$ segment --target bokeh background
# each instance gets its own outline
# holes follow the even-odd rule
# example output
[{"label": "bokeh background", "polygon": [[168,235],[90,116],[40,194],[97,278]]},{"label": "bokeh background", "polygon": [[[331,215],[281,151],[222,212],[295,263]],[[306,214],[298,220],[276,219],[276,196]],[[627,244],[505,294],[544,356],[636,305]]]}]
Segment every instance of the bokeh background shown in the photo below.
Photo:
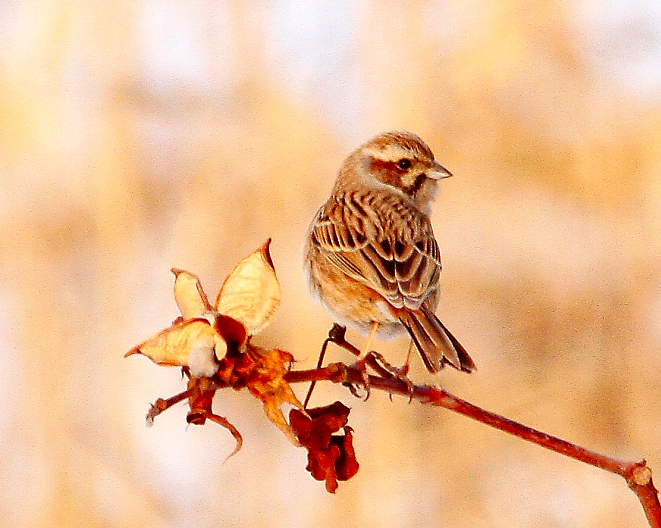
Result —
[{"label": "bokeh background", "polygon": [[[316,406],[340,399],[351,406],[361,471],[332,497],[305,470],[305,452],[290,445],[247,393],[219,393],[214,410],[230,419],[244,435],[244,450],[225,462],[234,445],[229,433],[213,424],[186,427],[183,403],[144,426],[149,403],[185,388],[177,369],[158,367],[143,357],[122,358],[127,350],[168,325],[178,313],[172,295],[172,266],[196,272],[212,298],[234,264],[269,238],[284,298],[274,323],[256,339],[259,344],[291,350],[300,368],[311,368],[332,320],[309,297],[301,270],[301,245],[309,221],[327,196],[341,161],[353,148],[380,131],[405,128],[421,135],[456,177],[444,181],[432,214],[444,258],[443,293],[439,314],[472,354],[480,370],[469,376],[450,370],[430,379],[415,359],[411,376],[420,382],[433,381],[476,404],[607,454],[628,459],[646,458],[661,479],[661,243],[661,9],[657,0],[585,0],[271,1],[154,0],[103,2],[37,0],[0,2],[0,518],[3,526],[168,527],[257,526],[642,527],[647,525],[637,500],[620,478],[542,450],[455,414],[375,393],[365,404],[338,387],[320,387],[312,400]],[[407,341],[378,343],[394,364],[404,359]],[[332,350],[330,360],[351,359]]]}]

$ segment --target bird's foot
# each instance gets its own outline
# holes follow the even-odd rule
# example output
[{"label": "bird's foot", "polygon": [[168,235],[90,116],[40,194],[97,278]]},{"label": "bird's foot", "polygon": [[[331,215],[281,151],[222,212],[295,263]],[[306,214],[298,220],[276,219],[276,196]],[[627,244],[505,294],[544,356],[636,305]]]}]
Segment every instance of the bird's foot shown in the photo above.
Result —
[{"label": "bird's foot", "polygon": [[370,386],[369,376],[367,372],[367,361],[371,358],[373,353],[371,353],[364,357],[359,357],[358,360],[348,367],[348,370],[353,370],[358,372],[361,380],[359,383],[363,388],[365,393],[363,397],[358,390],[355,383],[348,381],[344,383],[355,397],[362,398],[365,402],[369,399],[371,391]]},{"label": "bird's foot", "polygon": [[414,391],[414,385],[408,376],[409,366],[408,361],[400,367],[395,367],[386,361],[382,355],[373,351],[370,354],[383,370],[387,372],[391,377],[406,385],[409,396],[409,404],[412,400]]}]

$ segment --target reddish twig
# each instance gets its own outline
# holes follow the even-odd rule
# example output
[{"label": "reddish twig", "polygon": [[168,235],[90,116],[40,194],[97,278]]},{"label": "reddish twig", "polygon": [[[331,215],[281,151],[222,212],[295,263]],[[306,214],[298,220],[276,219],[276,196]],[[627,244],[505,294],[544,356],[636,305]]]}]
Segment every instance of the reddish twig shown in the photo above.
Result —
[{"label": "reddish twig", "polygon": [[191,408],[187,416],[187,422],[196,425],[203,425],[207,419],[216,423],[228,430],[232,435],[236,442],[235,449],[227,458],[228,459],[240,451],[243,443],[242,436],[236,427],[225,418],[212,412],[211,407],[212,401],[216,391],[220,386],[208,379],[203,378],[189,381],[189,388],[167,399],[159,398],[151,406],[146,418],[147,424],[152,425],[155,417],[181,401],[188,400]]},{"label": "reddish twig", "polygon": [[[594,466],[622,476],[641,502],[651,528],[661,528],[661,506],[657,492],[652,480],[652,473],[645,460],[633,462],[619,460],[595,452],[532,428],[481,408],[457,397],[439,387],[424,385],[412,385],[390,374],[386,376],[369,376],[368,380],[371,388],[401,395],[421,402],[445,408],[459,413],[525,440]],[[284,378],[290,383],[325,380],[337,383],[361,384],[362,376],[358,370],[341,363],[333,363],[323,368],[311,370],[289,372]]]},{"label": "reddish twig", "polygon": [[148,426],[152,425],[155,417],[159,415],[163,412],[177,403],[187,399],[195,393],[195,389],[188,389],[180,393],[167,399],[158,398],[155,403],[151,405],[146,417],[146,421]]},{"label": "reddish twig", "polygon": [[[226,457],[225,462],[241,450],[243,443],[243,437],[235,426],[225,418],[208,411],[201,411],[197,413],[199,417],[204,420],[208,419],[220,425],[229,431],[235,440],[235,449]],[[199,420],[194,423],[199,424],[204,422]]]},{"label": "reddish twig", "polygon": [[[370,389],[382,390],[390,394],[398,394],[422,403],[442,407],[459,413],[490,426],[564,455],[621,476],[639,499],[651,528],[661,528],[661,507],[657,490],[652,479],[652,473],[645,460],[633,462],[620,460],[595,452],[483,409],[436,386],[416,385],[402,376],[375,353],[368,355],[365,363],[358,367],[335,362],[321,368],[327,344],[331,342],[355,355],[359,355],[358,349],[346,341],[344,328],[335,324],[324,344],[318,367],[311,370],[289,371],[280,379],[287,383],[312,382],[306,401],[306,406],[315,383],[323,380],[346,385],[356,396],[356,387],[365,387],[369,394]],[[211,409],[213,397],[218,389],[227,387],[240,388],[247,382],[235,375],[248,367],[239,361],[236,365],[231,361],[225,367],[229,373],[226,379],[218,374],[213,378],[189,378],[188,389],[168,399],[159,399],[152,405],[146,419],[149,425],[157,415],[175,404],[187,399],[191,408],[186,419],[189,423],[202,424],[208,419],[228,429],[236,441],[235,453],[241,448],[242,440],[240,433],[228,420],[213,413]],[[366,375],[365,365],[369,366],[377,375]],[[238,354],[239,360],[248,356]]]},{"label": "reddish twig", "polygon": [[[317,364],[317,369],[320,369],[322,367],[326,352],[329,342],[333,341],[333,338],[330,334],[327,339],[325,339],[322,345],[319,356]],[[307,393],[305,399],[303,403],[303,408],[306,409],[308,405],[310,399],[316,385],[316,380],[312,380]]]}]

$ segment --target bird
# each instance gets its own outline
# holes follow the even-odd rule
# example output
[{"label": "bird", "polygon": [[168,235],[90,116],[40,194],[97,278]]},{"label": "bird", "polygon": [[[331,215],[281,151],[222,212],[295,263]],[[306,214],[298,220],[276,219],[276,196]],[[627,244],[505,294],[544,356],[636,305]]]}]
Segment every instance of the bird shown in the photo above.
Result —
[{"label": "bird", "polygon": [[[379,134],[356,149],[343,162],[329,198],[321,207],[308,228],[304,251],[304,266],[311,292],[331,314],[336,322],[368,333],[367,344],[358,358],[364,360],[374,337],[390,337],[407,331],[419,352],[426,369],[436,374],[447,364],[461,371],[472,372],[477,368],[470,355],[434,313],[439,301],[441,263],[439,247],[434,235],[429,215],[439,180],[451,176],[450,172],[438,163],[428,145],[417,135],[402,130]],[[408,356],[405,366],[408,372]]]}]

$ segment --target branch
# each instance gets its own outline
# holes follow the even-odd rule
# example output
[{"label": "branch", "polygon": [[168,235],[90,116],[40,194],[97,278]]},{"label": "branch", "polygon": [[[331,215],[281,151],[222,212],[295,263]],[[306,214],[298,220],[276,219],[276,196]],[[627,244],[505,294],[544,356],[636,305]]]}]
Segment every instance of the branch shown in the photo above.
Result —
[{"label": "branch", "polygon": [[[250,338],[271,322],[280,300],[280,290],[269,253],[269,240],[258,250],[241,261],[223,283],[215,307],[211,306],[196,275],[175,269],[175,298],[182,314],[172,325],[131,350],[126,355],[143,354],[158,364],[181,367],[188,379],[188,389],[168,399],[158,399],[147,415],[148,425],[158,415],[176,403],[187,400],[190,405],[187,422],[200,425],[210,420],[229,430],[236,442],[235,454],[243,443],[240,433],[227,419],[212,413],[212,401],[217,390],[227,388],[238,390],[245,388],[262,402],[266,415],[294,444],[308,448],[308,469],[316,480],[325,480],[328,492],[335,492],[337,481],[350,479],[359,468],[353,449],[351,428],[347,424],[349,409],[338,402],[329,406],[307,409],[307,403],[315,383],[319,381],[342,383],[356,396],[358,387],[364,388],[366,400],[372,388],[402,395],[420,402],[449,409],[543,447],[622,476],[639,498],[651,528],[661,528],[661,507],[651,472],[645,461],[633,462],[618,460],[589,450],[482,409],[435,386],[415,385],[398,369],[393,368],[379,354],[372,352],[363,357],[358,349],[345,340],[345,327],[334,325],[326,339],[316,370],[290,371],[293,355],[279,348],[268,350],[251,344]],[[331,342],[360,357],[354,366],[335,363],[322,368],[324,351]],[[297,382],[312,382],[304,405],[299,402],[289,384]],[[284,417],[281,406],[286,403],[296,406],[290,413],[290,423]]]},{"label": "branch", "polygon": [[[490,426],[569,457],[622,476],[641,502],[651,528],[661,528],[661,506],[657,492],[652,480],[652,473],[645,460],[634,462],[618,460],[595,452],[483,409],[448,392],[440,387],[425,385],[413,385],[393,375],[385,376],[368,375],[367,379],[371,389],[382,390],[391,394],[399,394],[418,401],[452,410]],[[325,367],[311,370],[291,371],[284,378],[290,383],[327,381],[346,384],[363,384],[363,375],[358,368],[348,366],[342,363],[332,363]]]}]

